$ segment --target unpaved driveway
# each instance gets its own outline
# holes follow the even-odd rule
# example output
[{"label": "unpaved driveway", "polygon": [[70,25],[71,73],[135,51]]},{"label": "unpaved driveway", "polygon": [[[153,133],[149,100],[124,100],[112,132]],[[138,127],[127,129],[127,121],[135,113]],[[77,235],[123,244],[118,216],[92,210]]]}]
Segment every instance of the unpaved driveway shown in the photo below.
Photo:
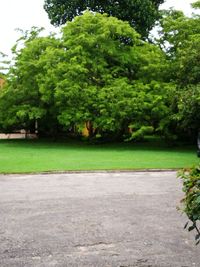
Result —
[{"label": "unpaved driveway", "polygon": [[40,175],[12,175],[6,176],[0,175],[0,267],[37,267],[65,266],[106,267],[110,266],[145,267],[163,267],[200,266],[200,246],[195,247],[194,234],[183,229],[186,218],[175,209],[182,195],[180,182],[176,177],[176,172],[127,172],[111,173],[104,172],[100,173],[84,173]]}]

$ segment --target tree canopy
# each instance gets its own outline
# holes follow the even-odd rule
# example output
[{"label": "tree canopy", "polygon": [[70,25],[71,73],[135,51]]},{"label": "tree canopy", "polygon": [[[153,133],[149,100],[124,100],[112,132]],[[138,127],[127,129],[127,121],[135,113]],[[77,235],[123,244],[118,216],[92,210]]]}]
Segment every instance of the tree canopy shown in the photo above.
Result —
[{"label": "tree canopy", "polygon": [[[150,43],[141,38],[141,36],[129,23],[109,15],[87,10],[83,15],[78,16],[64,26],[59,37],[52,35],[45,37],[40,36],[41,29],[33,28],[29,31],[24,33],[20,39],[21,45],[16,44],[13,48],[15,61],[6,78],[6,83],[0,93],[0,128],[3,132],[21,128],[34,130],[36,120],[40,134],[49,134],[54,136],[59,133],[79,135],[86,124],[90,138],[119,138],[125,140],[136,140],[142,138],[149,133],[155,133],[170,139],[186,137],[194,140],[199,129],[200,111],[200,70],[199,65],[200,45],[200,16],[187,17],[179,11],[165,11],[160,22],[160,31],[156,43]],[[199,7],[197,2],[194,7]]]},{"label": "tree canopy", "polygon": [[[190,17],[185,16],[182,12],[171,10],[165,12],[161,21],[161,26],[159,43],[167,55],[169,64],[169,73],[168,78],[176,84],[173,101],[172,102],[172,111],[173,115],[172,117],[180,131],[191,137],[195,138],[199,129],[200,113],[200,68],[199,64],[200,56],[200,17],[197,13]],[[198,1],[192,5],[199,9],[199,1]]]},{"label": "tree canopy", "polygon": [[[156,92],[153,97],[154,86],[153,81],[155,78],[152,73],[156,76],[159,66],[155,67],[162,59],[163,55],[161,51],[155,47],[147,43],[142,42],[134,29],[132,29],[128,23],[120,21],[113,17],[87,12],[82,16],[78,17],[72,22],[67,24],[63,29],[63,44],[65,48],[63,56],[62,70],[63,76],[58,83],[56,89],[56,95],[59,100],[61,111],[59,117],[60,122],[65,124],[79,122],[80,126],[86,121],[90,122],[89,132],[96,134],[102,134],[107,131],[124,134],[130,125],[135,131],[138,130],[143,126],[150,128],[152,127],[151,116],[145,115],[145,111],[156,105]],[[146,97],[144,93],[145,89],[147,92]],[[149,73],[144,71],[148,68]],[[128,40],[124,44],[124,39]]]},{"label": "tree canopy", "polygon": [[158,9],[160,4],[161,4],[165,1],[163,0],[118,0],[120,1],[112,0],[107,1],[103,0],[90,0],[86,1],[78,0],[45,0],[44,8],[48,14],[52,24],[57,26],[64,24],[68,21],[72,21],[76,16],[80,15],[87,9],[96,12],[103,13],[107,13],[108,15],[116,17],[124,21],[128,21],[132,27],[144,37],[146,37],[154,25],[155,21],[159,19],[160,15]]},{"label": "tree canopy", "polygon": [[62,37],[57,40],[54,36],[44,37],[39,37],[34,31],[25,37],[24,47],[16,52],[16,61],[8,76],[8,86],[1,97],[1,101],[7,101],[8,105],[2,105],[0,119],[5,129],[16,125],[27,128],[37,119],[39,123],[39,131],[51,129],[56,129],[59,125],[66,129],[71,129],[75,126],[78,132],[86,123],[91,136],[103,136],[109,133],[115,134],[123,138],[139,138],[147,132],[152,131],[159,127],[159,122],[167,112],[166,87],[163,81],[161,73],[165,66],[165,60],[164,53],[157,47],[141,40],[139,34],[126,22],[121,21],[116,18],[87,11],[64,27]]},{"label": "tree canopy", "polygon": [[[10,131],[14,129],[34,129],[36,120],[45,121],[40,124],[46,133],[50,129],[55,131],[55,121],[56,114],[52,111],[54,107],[49,99],[50,98],[48,92],[45,92],[45,97],[42,90],[39,86],[40,77],[44,77],[46,70],[46,62],[44,63],[41,59],[43,54],[46,54],[46,50],[51,50],[51,47],[56,46],[58,41],[52,36],[46,37],[38,37],[39,34],[42,29],[36,29],[34,26],[30,31],[23,33],[22,37],[18,40],[23,41],[22,49],[18,49],[17,43],[13,49],[15,57],[15,64],[11,67],[7,76],[7,85],[1,93],[0,110],[0,126],[3,131]],[[53,58],[49,58],[48,62],[54,59]]]}]

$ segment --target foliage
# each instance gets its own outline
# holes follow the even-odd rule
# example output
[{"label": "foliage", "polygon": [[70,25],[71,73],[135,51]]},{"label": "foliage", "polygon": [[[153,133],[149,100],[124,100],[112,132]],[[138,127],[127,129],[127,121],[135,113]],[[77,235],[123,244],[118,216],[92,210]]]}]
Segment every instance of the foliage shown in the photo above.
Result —
[{"label": "foliage", "polygon": [[197,231],[196,238],[197,243],[195,244],[200,244],[200,229],[198,229],[198,227],[197,222],[200,221],[200,165],[196,165],[198,166],[192,168],[188,170],[184,170],[179,173],[179,178],[180,176],[183,181],[183,190],[185,194],[185,196],[183,200],[182,199],[183,206],[183,210],[186,214],[192,223],[192,224],[193,225],[188,227],[188,223],[184,226],[190,231],[195,229]]},{"label": "foliage", "polygon": [[174,58],[179,49],[182,49],[187,47],[187,42],[189,41],[191,36],[199,33],[200,28],[199,23],[199,16],[196,15],[192,17],[189,17],[185,16],[183,12],[171,9],[170,10],[166,10],[162,12],[162,17],[159,22],[159,37],[157,40],[159,44],[167,53],[171,58]]},{"label": "foliage", "polygon": [[80,125],[80,129],[87,122],[90,137],[97,135],[102,136],[106,132],[114,133],[122,137],[128,129],[129,125],[137,124],[137,131],[142,126],[152,126],[154,117],[155,124],[166,112],[165,100],[165,86],[162,82],[157,81],[164,59],[163,53],[156,47],[141,41],[138,34],[130,27],[128,23],[120,21],[118,19],[104,15],[85,12],[83,16],[78,17],[72,22],[67,24],[63,29],[63,54],[60,58],[60,62],[53,71],[56,74],[51,76],[59,75],[59,80],[56,86],[56,100],[59,107],[59,122],[67,127],[75,125]]},{"label": "foliage", "polygon": [[[200,84],[200,69],[199,65],[200,45],[200,15],[194,15],[191,17],[186,17],[181,11],[168,10],[163,13],[163,17],[160,22],[160,29],[159,33],[160,35],[158,43],[166,54],[168,59],[168,74],[164,75],[168,81],[173,82],[176,88],[173,93],[173,97],[171,103],[171,124],[177,125],[171,133],[182,135],[182,133],[191,139],[195,141],[199,125],[200,104],[199,100]],[[197,8],[198,3],[194,4]]]},{"label": "foliage", "polygon": [[3,131],[9,131],[16,128],[34,129],[35,120],[38,122],[40,134],[47,132],[55,136],[56,132],[63,129],[77,133],[81,132],[86,123],[90,138],[110,136],[114,139],[142,139],[146,133],[158,131],[160,122],[168,113],[168,95],[169,87],[164,81],[165,57],[163,52],[155,46],[141,40],[139,34],[126,22],[121,21],[113,17],[87,11],[81,16],[75,18],[73,22],[69,22],[63,29],[60,40],[54,36],[43,37],[39,36],[41,29],[33,28],[29,32],[25,32],[19,40],[21,46],[17,43],[13,50],[15,57],[15,63],[8,75],[8,86],[2,93],[0,99],[0,126]]},{"label": "foliage", "polygon": [[158,45],[164,50],[171,62],[171,67],[170,77],[176,81],[183,86],[190,84],[198,83],[199,81],[197,77],[199,72],[199,53],[200,45],[199,47],[200,29],[200,16],[196,14],[190,17],[185,16],[182,12],[171,9],[166,11],[163,11],[163,15],[160,21],[159,30],[159,38],[156,39]]},{"label": "foliage", "polygon": [[38,37],[42,29],[32,28],[31,30],[24,33],[13,48],[13,52],[15,57],[15,63],[13,67],[11,67],[7,76],[7,87],[1,92],[0,107],[0,125],[2,131],[9,131],[23,128],[24,129],[34,130],[36,120],[38,119],[40,131],[47,131],[51,129],[56,129],[56,113],[53,101],[53,92],[45,91],[40,84],[40,80],[42,80],[46,73],[48,68],[48,64],[53,64],[55,57],[46,58],[46,62],[42,56],[42,55],[47,53],[47,51],[51,52],[52,48],[58,46],[59,41],[54,38],[54,36],[44,37]]},{"label": "foliage", "polygon": [[191,4],[194,9],[199,9],[200,7],[200,1],[198,0],[199,1],[195,1],[195,2]]},{"label": "foliage", "polygon": [[[40,36],[41,29],[33,28],[29,31],[24,32],[13,49],[15,61],[7,76],[7,85],[0,94],[0,129],[4,132],[22,128],[34,131],[36,120],[39,126],[39,134],[49,133],[52,137],[63,131],[67,134],[69,132],[76,135],[80,134],[85,125],[89,132],[89,138],[127,140],[142,140],[146,134],[158,134],[174,141],[183,132],[194,139],[199,126],[199,64],[199,35],[198,16],[191,18],[184,17],[182,13],[170,11],[160,23],[164,26],[159,43],[163,50],[156,45],[145,42],[135,30],[128,23],[107,15],[87,11],[63,27],[60,39],[53,35],[45,37]],[[162,45],[165,41],[171,44],[170,50],[166,51]]]},{"label": "foliage", "polygon": [[164,3],[164,0],[127,0],[121,0],[117,1],[113,0],[106,1],[102,0],[90,0],[86,1],[74,0],[63,1],[57,0],[45,0],[44,8],[48,14],[52,24],[55,25],[61,25],[66,23],[66,21],[72,21],[75,17],[80,15],[87,9],[96,12],[102,13],[106,13],[110,15],[118,18],[125,21],[128,21],[132,27],[134,27],[143,37],[147,37],[148,34],[154,25],[155,21],[159,19],[159,13],[158,9],[160,4]]},{"label": "foliage", "polygon": [[0,51],[0,79],[1,77],[4,78],[5,76],[5,70],[6,72],[9,68],[10,61],[8,60],[7,59],[7,55],[3,53]]},{"label": "foliage", "polygon": [[178,112],[173,114],[173,118],[177,123],[180,129],[184,132],[191,133],[195,133],[194,136],[195,141],[196,141],[196,137],[199,129],[200,113],[200,84],[199,84],[195,86],[194,85],[188,86],[176,92],[176,95],[178,99],[178,103],[177,108],[178,106]]}]

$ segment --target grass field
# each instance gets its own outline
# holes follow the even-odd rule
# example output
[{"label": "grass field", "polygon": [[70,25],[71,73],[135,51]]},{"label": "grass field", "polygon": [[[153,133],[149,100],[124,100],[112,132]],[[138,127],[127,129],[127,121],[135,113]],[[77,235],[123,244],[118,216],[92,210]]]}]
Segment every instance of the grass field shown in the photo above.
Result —
[{"label": "grass field", "polygon": [[82,142],[67,141],[63,142],[55,142],[36,140],[0,140],[0,173],[16,173],[37,172],[54,171],[77,170],[118,170],[151,169],[168,169],[189,167],[197,164],[199,160],[196,155],[196,148],[191,146],[186,146],[170,147],[160,142],[149,142],[134,144],[127,143],[113,144],[102,144],[94,145]]}]

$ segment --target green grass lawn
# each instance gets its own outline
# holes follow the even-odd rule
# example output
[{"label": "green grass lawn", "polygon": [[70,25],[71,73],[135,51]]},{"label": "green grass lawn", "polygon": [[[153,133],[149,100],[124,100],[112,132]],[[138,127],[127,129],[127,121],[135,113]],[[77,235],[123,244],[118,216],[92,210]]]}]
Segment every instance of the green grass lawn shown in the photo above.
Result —
[{"label": "green grass lawn", "polygon": [[190,167],[200,162],[196,155],[196,150],[195,146],[186,146],[170,147],[160,142],[147,142],[134,144],[130,143],[111,144],[102,144],[94,145],[82,142],[69,141],[55,142],[36,140],[0,140],[0,173],[19,173],[32,172],[55,171],[78,170],[125,170],[144,169],[165,169]]}]

